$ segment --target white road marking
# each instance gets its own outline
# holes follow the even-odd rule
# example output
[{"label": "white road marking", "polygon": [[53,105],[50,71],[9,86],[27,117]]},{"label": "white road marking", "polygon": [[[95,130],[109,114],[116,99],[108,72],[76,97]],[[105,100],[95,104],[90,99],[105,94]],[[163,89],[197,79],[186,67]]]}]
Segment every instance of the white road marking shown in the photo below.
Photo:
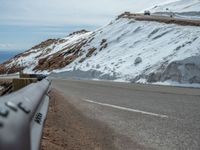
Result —
[{"label": "white road marking", "polygon": [[97,102],[92,100],[87,99],[83,99],[83,101],[85,101],[91,103],[100,105],[109,107],[118,109],[132,112],[141,113],[141,114],[154,116],[162,118],[170,118],[166,115],[159,114],[148,112],[147,112],[139,110],[128,108],[115,105],[108,104],[104,103]]}]

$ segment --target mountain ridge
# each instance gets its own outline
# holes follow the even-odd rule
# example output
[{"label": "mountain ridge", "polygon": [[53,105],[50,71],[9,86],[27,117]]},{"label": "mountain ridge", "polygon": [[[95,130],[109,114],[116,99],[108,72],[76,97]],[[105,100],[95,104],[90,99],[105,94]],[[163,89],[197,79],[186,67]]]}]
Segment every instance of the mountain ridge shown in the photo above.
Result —
[{"label": "mountain ridge", "polygon": [[49,74],[53,73],[57,77],[61,71],[63,77],[92,78],[111,80],[134,82],[147,83],[173,81],[184,84],[185,83],[200,83],[200,70],[198,58],[200,60],[200,32],[199,27],[191,26],[182,26],[174,24],[167,24],[159,22],[144,21],[139,21],[133,18],[124,17],[124,14],[123,14],[105,26],[94,31],[88,31],[82,30],[71,34],[66,37],[58,39],[49,39],[35,46],[29,50],[0,65],[0,73],[14,73],[22,70],[26,73],[42,73]]}]

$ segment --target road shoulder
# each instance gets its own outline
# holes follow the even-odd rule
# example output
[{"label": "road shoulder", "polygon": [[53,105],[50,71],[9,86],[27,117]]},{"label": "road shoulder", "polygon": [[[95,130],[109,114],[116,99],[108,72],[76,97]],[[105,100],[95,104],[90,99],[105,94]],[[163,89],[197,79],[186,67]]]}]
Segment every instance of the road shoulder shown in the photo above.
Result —
[{"label": "road shoulder", "polygon": [[62,96],[59,92],[54,89],[52,89],[50,93],[50,105],[48,114],[43,134],[42,143],[42,150],[67,150],[65,149],[74,150],[101,150],[110,149],[108,150],[116,149],[114,146],[114,132],[107,126],[94,120],[92,120],[84,116]]}]

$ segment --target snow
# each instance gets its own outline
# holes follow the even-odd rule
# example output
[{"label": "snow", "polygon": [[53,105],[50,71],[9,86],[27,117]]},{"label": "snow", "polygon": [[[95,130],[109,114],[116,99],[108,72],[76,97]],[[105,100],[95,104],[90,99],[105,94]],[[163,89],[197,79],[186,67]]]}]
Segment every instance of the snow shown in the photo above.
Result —
[{"label": "snow", "polygon": [[[196,88],[200,88],[200,84],[192,83],[194,84],[184,83],[186,84],[181,84],[178,82],[173,81],[169,80],[162,82],[156,82],[151,84],[158,85],[168,86],[181,87]],[[136,82],[139,84],[147,84],[149,83],[145,80],[147,79],[141,79]]]},{"label": "snow", "polygon": [[65,38],[62,38],[67,41],[61,44],[57,44],[53,45],[53,48],[51,45],[52,50],[49,54],[44,56],[45,57],[55,53],[63,49],[64,49],[70,45],[71,45],[75,44],[84,39],[88,37],[92,32],[89,32],[81,34],[77,34],[70,36],[69,36]]},{"label": "snow", "polygon": [[200,88],[200,84],[180,84],[180,83],[168,80],[169,81],[161,82],[157,82],[152,84],[159,85],[171,86],[182,87],[195,88]]},{"label": "snow", "polygon": [[155,15],[160,15],[169,16],[173,14],[173,17],[177,18],[186,19],[196,20],[200,20],[200,1],[198,0],[177,0],[168,4],[158,5],[150,9],[152,13],[157,14]]},{"label": "snow", "polygon": [[[180,1],[178,0],[165,0],[165,2],[160,3],[162,2],[158,3],[156,3],[158,4],[153,7],[154,8],[157,8],[159,6],[167,5],[172,3],[175,2]],[[140,13],[144,13],[145,10],[151,10],[152,8],[152,7],[148,8],[147,8],[139,12]]]},{"label": "snow", "polygon": [[[133,21],[126,19],[122,19],[100,30],[101,32],[97,31],[94,39],[91,44],[94,47],[99,48],[102,39],[108,39],[108,47],[90,58],[86,59],[83,63],[78,63],[78,60],[66,67],[60,70],[56,70],[56,72],[67,71],[71,71],[75,68],[85,71],[93,69],[100,71],[104,73],[113,74],[111,73],[116,72],[119,78],[133,78],[140,74],[147,69],[150,68],[152,69],[148,70],[152,72],[159,68],[162,63],[166,61],[173,62],[171,61],[179,60],[198,54],[200,50],[199,47],[200,40],[199,35],[200,35],[200,31],[198,27],[186,27],[174,25],[170,25],[157,23],[153,22],[143,22]],[[136,66],[135,67],[134,62],[137,57],[141,57],[144,61]],[[175,51],[175,49],[182,46],[181,51]],[[191,50],[191,43],[194,46]],[[100,64],[99,68],[95,67]],[[86,50],[90,47],[85,47]]]},{"label": "snow", "polygon": [[[55,43],[42,50],[34,50],[34,52],[27,56],[18,58],[8,65],[10,66],[14,64],[28,66],[24,71],[28,73],[34,73],[33,68],[38,64],[38,60],[45,57],[60,51],[67,47],[69,47],[83,40],[95,38],[93,40],[82,47],[81,52],[84,54],[67,66],[61,69],[53,70],[54,73],[79,70],[82,71],[92,71],[100,72],[104,75],[113,76],[115,81],[119,81],[130,82],[138,77],[137,82],[142,83],[146,83],[146,79],[144,77],[151,73],[158,72],[164,65],[164,68],[171,63],[175,61],[180,61],[193,56],[200,56],[200,28],[193,26],[181,26],[173,24],[167,24],[155,22],[140,21],[136,21],[133,19],[121,19],[117,20],[114,20],[109,24],[92,32],[83,33],[65,37],[65,42],[61,44],[59,43]],[[97,50],[93,53],[91,57],[86,57],[89,48],[96,48]],[[101,50],[100,51],[102,39],[106,39],[107,47]],[[42,54],[42,51],[46,51],[48,48],[52,49],[50,53],[43,55],[38,58],[36,58]],[[136,66],[135,61],[139,57],[143,60]],[[52,73],[47,70],[46,71],[36,72],[38,73]],[[79,62],[82,58],[86,58],[84,62],[80,63]],[[178,2],[172,3],[174,4],[179,3]],[[191,1],[195,3],[195,0]],[[180,2],[185,2],[184,0]]]},{"label": "snow", "polygon": [[[177,1],[163,5],[158,6],[153,8],[152,11],[155,12],[164,12],[168,11],[177,12],[195,12],[193,11],[199,12],[200,10],[200,1],[198,0],[181,0]],[[167,9],[169,10],[166,10]]]}]

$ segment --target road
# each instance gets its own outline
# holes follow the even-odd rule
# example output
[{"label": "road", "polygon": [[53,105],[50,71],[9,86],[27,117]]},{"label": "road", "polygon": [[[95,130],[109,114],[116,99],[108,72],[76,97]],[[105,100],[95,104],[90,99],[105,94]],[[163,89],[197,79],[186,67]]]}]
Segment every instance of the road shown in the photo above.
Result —
[{"label": "road", "polygon": [[52,83],[52,88],[57,90],[64,97],[66,101],[73,105],[84,117],[90,118],[93,122],[97,122],[100,124],[108,126],[110,129],[105,136],[110,135],[114,135],[112,143],[116,147],[112,149],[148,149],[171,150],[200,150],[200,89],[184,88],[149,85],[140,85],[134,84],[92,81],[83,81],[61,80],[55,79]]},{"label": "road", "polygon": [[137,14],[125,13],[120,16],[120,17],[125,18],[134,19],[140,21],[151,21],[163,23],[170,24],[175,24],[185,26],[200,26],[200,20],[194,19],[188,18],[190,17],[186,18],[172,17],[155,14],[149,15]]}]

